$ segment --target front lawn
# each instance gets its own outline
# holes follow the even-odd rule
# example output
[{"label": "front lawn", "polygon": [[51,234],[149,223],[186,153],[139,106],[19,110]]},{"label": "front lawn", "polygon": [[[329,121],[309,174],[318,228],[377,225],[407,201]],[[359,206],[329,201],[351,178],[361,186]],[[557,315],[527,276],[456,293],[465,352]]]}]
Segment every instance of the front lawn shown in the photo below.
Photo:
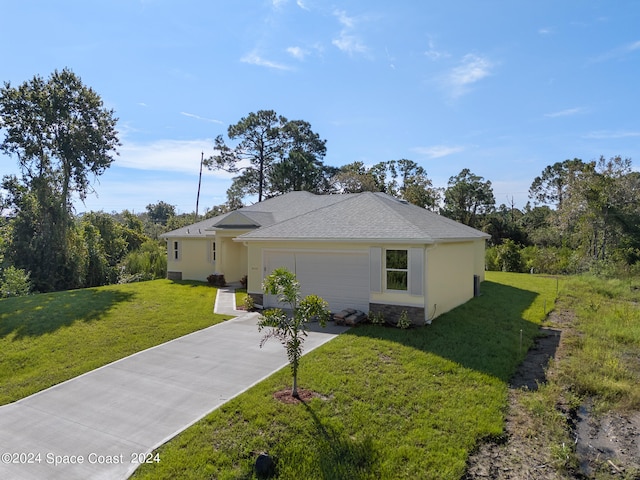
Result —
[{"label": "front lawn", "polygon": [[556,279],[527,275],[488,273],[480,297],[436,319],[432,326],[408,330],[371,326],[357,327],[303,357],[299,374],[300,387],[318,392],[321,396],[303,404],[284,404],[274,399],[273,393],[290,386],[290,370],[285,368],[221,407],[159,449],[160,463],[144,466],[135,473],[134,478],[164,479],[223,479],[254,478],[253,465],[259,452],[266,451],[277,458],[278,478],[394,479],[398,478],[459,479],[464,473],[467,457],[482,438],[501,436],[503,429],[508,380],[532,343],[540,324],[553,307],[556,296]]},{"label": "front lawn", "polygon": [[174,282],[167,280],[154,281],[34,295],[0,300],[0,405],[9,403],[96,368],[134,353],[220,322],[229,317],[212,314],[217,290],[203,283],[195,282]]}]

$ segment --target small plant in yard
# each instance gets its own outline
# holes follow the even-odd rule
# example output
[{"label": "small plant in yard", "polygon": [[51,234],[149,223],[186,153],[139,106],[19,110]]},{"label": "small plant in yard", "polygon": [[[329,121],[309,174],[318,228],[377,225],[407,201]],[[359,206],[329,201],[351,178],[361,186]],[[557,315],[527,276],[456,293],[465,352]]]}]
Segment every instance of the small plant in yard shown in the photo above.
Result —
[{"label": "small plant in yard", "polygon": [[373,325],[384,325],[385,323],[385,318],[383,313],[379,311],[378,312],[374,312],[370,311],[368,315],[368,317]]},{"label": "small plant in yard", "polygon": [[300,300],[300,285],[294,274],[283,268],[278,268],[265,278],[263,285],[264,294],[277,295],[279,302],[288,304],[291,310],[291,315],[280,308],[269,309],[262,314],[258,322],[259,332],[268,327],[272,328],[263,338],[260,344],[261,348],[266,341],[273,337],[277,338],[285,346],[292,371],[293,381],[292,396],[298,398],[297,381],[297,376],[299,361],[303,351],[302,347],[306,334],[306,324],[313,319],[317,318],[320,324],[324,327],[330,315],[327,302],[315,295],[310,295]]},{"label": "small plant in yard", "polygon": [[246,311],[251,311],[255,308],[255,304],[254,300],[250,295],[246,295],[244,298],[243,302],[243,306]]},{"label": "small plant in yard", "polygon": [[403,329],[407,329],[411,327],[412,323],[409,318],[406,310],[403,310],[400,316],[397,324],[398,328]]},{"label": "small plant in yard", "polygon": [[215,273],[210,275],[207,278],[207,282],[211,285],[217,287],[224,287],[226,286],[226,282],[225,278],[223,274],[219,274]]}]

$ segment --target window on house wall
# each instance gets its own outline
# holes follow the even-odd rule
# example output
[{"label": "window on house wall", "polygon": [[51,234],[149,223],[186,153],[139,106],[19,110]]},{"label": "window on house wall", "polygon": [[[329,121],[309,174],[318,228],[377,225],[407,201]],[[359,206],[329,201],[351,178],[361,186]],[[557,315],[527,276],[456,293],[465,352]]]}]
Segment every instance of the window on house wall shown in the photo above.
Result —
[{"label": "window on house wall", "polygon": [[180,258],[180,248],[179,250],[180,245],[178,241],[174,241],[173,244],[173,256],[174,260],[179,260]]},{"label": "window on house wall", "polygon": [[386,288],[389,290],[393,290],[408,291],[408,250],[386,250],[385,260],[386,278]]},{"label": "window on house wall", "polygon": [[211,255],[212,262],[215,262],[216,260],[216,240],[212,241],[212,257]]}]

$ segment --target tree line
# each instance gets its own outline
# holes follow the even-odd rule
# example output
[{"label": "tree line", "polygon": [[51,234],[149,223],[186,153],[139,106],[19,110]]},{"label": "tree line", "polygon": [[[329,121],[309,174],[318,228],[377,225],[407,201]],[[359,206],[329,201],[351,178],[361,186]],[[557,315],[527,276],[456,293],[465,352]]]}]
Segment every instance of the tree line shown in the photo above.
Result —
[{"label": "tree line", "polygon": [[[590,270],[637,268],[640,262],[640,173],[633,170],[631,160],[620,157],[590,161],[571,159],[549,165],[533,181],[529,192],[530,202],[522,209],[503,204],[497,207],[491,182],[465,168],[450,178],[445,188],[435,188],[423,167],[408,159],[387,160],[370,166],[358,161],[339,167],[325,165],[326,143],[305,120],[291,120],[271,110],[259,110],[227,128],[227,140],[221,134],[214,140],[214,154],[203,162],[208,169],[222,169],[236,174],[227,193],[227,201],[208,210],[205,219],[243,206],[248,198],[261,200],[299,189],[321,194],[373,191],[386,193],[488,233],[487,268],[514,271],[572,273]],[[178,215],[174,206],[162,200],[148,206],[143,214],[92,212],[76,216],[71,202],[74,195],[82,199],[94,191],[90,180],[99,176],[115,161],[119,144],[114,111],[106,108],[97,93],[85,86],[72,71],[65,69],[43,80],[39,75],[15,88],[6,82],[0,91],[0,130],[3,134],[0,151],[18,159],[19,175],[6,175],[2,180],[0,235],[0,296],[86,287],[165,276],[166,254],[164,242],[158,242],[159,234],[196,222],[195,213]]]}]

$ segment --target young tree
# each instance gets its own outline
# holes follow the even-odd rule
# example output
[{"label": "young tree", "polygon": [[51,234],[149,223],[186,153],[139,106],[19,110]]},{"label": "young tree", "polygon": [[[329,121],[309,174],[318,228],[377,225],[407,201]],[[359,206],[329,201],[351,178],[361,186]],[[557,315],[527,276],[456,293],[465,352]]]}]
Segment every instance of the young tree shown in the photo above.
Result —
[{"label": "young tree", "polygon": [[293,381],[292,396],[298,397],[297,378],[299,363],[303,351],[302,347],[306,334],[306,324],[315,317],[324,328],[329,316],[328,305],[323,299],[315,295],[308,295],[304,299],[300,299],[300,285],[295,275],[284,268],[278,268],[265,278],[263,285],[264,294],[277,295],[279,301],[288,305],[291,310],[291,315],[283,310],[278,308],[265,311],[258,322],[259,332],[270,326],[271,329],[263,338],[260,344],[261,348],[269,338],[277,338],[285,346],[292,371]]}]

